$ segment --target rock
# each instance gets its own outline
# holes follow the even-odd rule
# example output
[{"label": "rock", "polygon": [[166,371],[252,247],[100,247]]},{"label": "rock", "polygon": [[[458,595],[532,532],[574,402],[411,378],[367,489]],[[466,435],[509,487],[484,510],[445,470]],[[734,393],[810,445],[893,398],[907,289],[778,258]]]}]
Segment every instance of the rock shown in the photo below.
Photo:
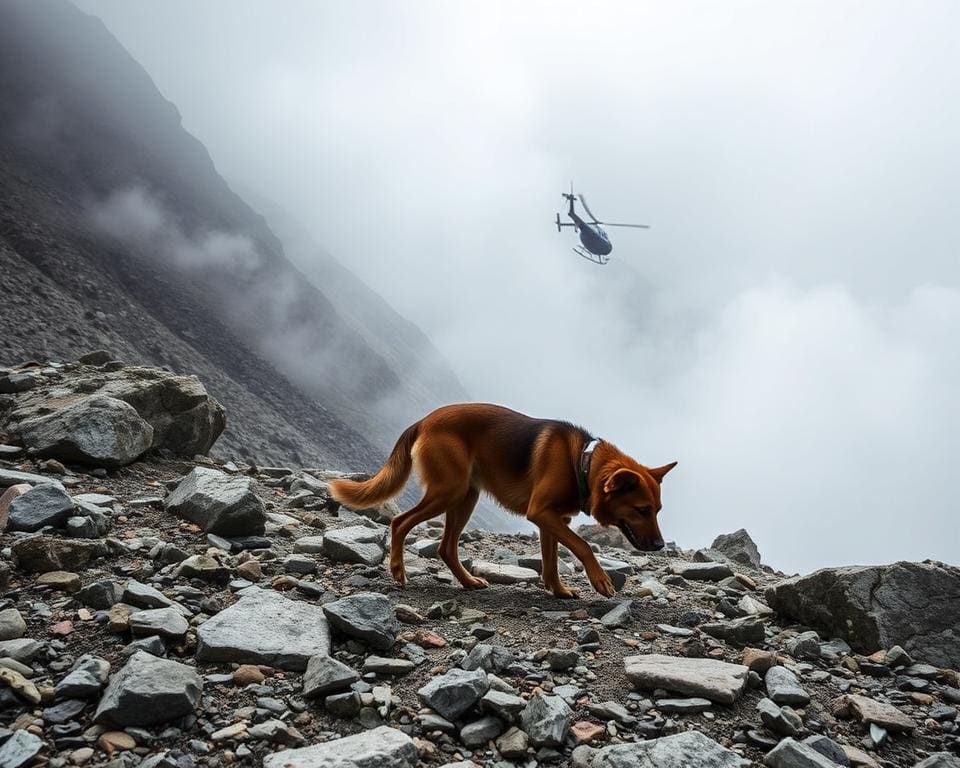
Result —
[{"label": "rock", "polygon": [[896,732],[912,732],[916,727],[916,723],[893,705],[880,702],[862,695],[848,695],[843,699],[853,715],[866,724],[875,724],[885,729]]},{"label": "rock", "polygon": [[416,693],[425,706],[429,707],[445,719],[452,721],[456,720],[474,706],[488,690],[489,686],[486,673],[482,670],[469,671],[458,669],[453,669],[445,674],[431,679]]},{"label": "rock", "polygon": [[460,666],[464,669],[470,671],[478,669],[498,674],[506,673],[517,661],[517,657],[513,652],[502,646],[482,643],[478,643],[463,660]]},{"label": "rock", "polygon": [[361,640],[371,647],[378,650],[388,650],[393,646],[399,626],[392,604],[386,596],[373,593],[358,593],[332,602],[323,606],[323,611],[333,628],[345,635]]},{"label": "rock", "polygon": [[359,679],[359,675],[354,669],[327,655],[318,655],[309,659],[303,679],[303,695],[308,698],[315,698],[344,690]]},{"label": "rock", "polygon": [[762,643],[765,638],[764,623],[758,616],[752,615],[725,622],[719,622],[702,624],[700,628],[704,633],[736,646],[744,646],[754,643]]},{"label": "rock", "polygon": [[26,634],[27,628],[25,621],[19,611],[15,608],[0,610],[0,641],[11,640],[21,638]]},{"label": "rock", "polygon": [[78,574],[66,571],[52,571],[41,574],[36,580],[36,585],[40,587],[44,587],[58,591],[70,593],[79,592],[81,585],[80,578]]},{"label": "rock", "polygon": [[180,578],[195,578],[212,583],[225,584],[230,580],[230,570],[222,565],[215,558],[205,555],[193,555],[182,561],[175,571]]},{"label": "rock", "polygon": [[733,575],[732,568],[722,563],[675,562],[670,569],[672,573],[688,580],[707,581],[720,581]]},{"label": "rock", "polygon": [[603,549],[617,549],[629,551],[634,551],[633,547],[620,530],[614,527],[607,527],[597,524],[580,525],[576,530],[577,534],[587,542],[596,544]]},{"label": "rock", "polygon": [[11,547],[14,560],[20,569],[27,572],[40,573],[55,571],[75,571],[84,567],[100,556],[106,554],[106,549],[102,542],[82,539],[67,539],[43,535],[38,535],[15,540]]},{"label": "rock", "polygon": [[386,529],[379,526],[375,528],[359,525],[340,529],[327,531],[323,538],[323,554],[329,558],[338,562],[359,563],[371,566],[379,564],[383,560],[385,553],[383,547],[386,537]]},{"label": "rock", "polygon": [[189,623],[179,610],[173,607],[167,607],[140,611],[132,614],[129,621],[130,629],[134,635],[139,636],[157,635],[167,638],[181,638],[189,628]]},{"label": "rock", "polygon": [[811,747],[838,765],[843,766],[849,766],[850,762],[841,746],[831,739],[821,734],[816,734],[810,736],[803,740],[803,743]]},{"label": "rock", "polygon": [[784,736],[796,736],[803,727],[802,719],[789,707],[781,707],[768,698],[763,698],[757,705],[757,710],[764,726],[774,733]]},{"label": "rock", "polygon": [[617,628],[625,626],[630,622],[632,606],[632,601],[626,601],[616,605],[602,616],[601,621],[602,625],[608,628]]},{"label": "rock", "polygon": [[576,666],[580,663],[580,654],[574,649],[569,649],[553,648],[548,650],[547,654],[545,659],[552,671],[562,671],[570,669]]},{"label": "rock", "polygon": [[913,768],[960,768],[960,757],[955,756],[945,752],[941,752],[929,756],[921,762],[916,764]]},{"label": "rock", "polygon": [[597,751],[592,760],[591,768],[693,768],[744,768],[749,762],[698,731],[686,731],[678,734],[630,744],[621,744],[605,747]]},{"label": "rock", "polygon": [[205,532],[226,536],[262,535],[265,531],[266,509],[254,490],[254,481],[250,478],[237,475],[231,476],[210,468],[196,467],[182,479],[176,488],[164,501],[165,510],[198,524]]},{"label": "rock", "polygon": [[29,418],[17,421],[9,428],[17,434],[28,449],[37,456],[110,468],[121,467],[134,461],[152,446],[154,435],[152,426],[140,416],[132,406],[113,397],[97,395],[79,397],[47,414],[35,414]]},{"label": "rock", "polygon": [[276,592],[250,587],[242,592],[239,601],[206,621],[197,630],[197,659],[201,661],[230,661],[242,663],[264,664],[290,670],[303,671],[312,657],[329,654],[330,646],[329,630],[324,610],[313,604],[286,598]]},{"label": "rock", "polygon": [[527,701],[512,693],[491,689],[481,698],[481,706],[484,710],[495,714],[508,721],[515,719],[524,710]]},{"label": "rock", "polygon": [[767,692],[770,699],[778,704],[806,706],[810,700],[809,694],[800,686],[794,673],[782,666],[774,666],[767,670],[764,679]]},{"label": "rock", "polygon": [[46,526],[60,528],[64,526],[68,518],[74,514],[75,503],[64,490],[52,485],[45,484],[36,486],[14,498],[10,504],[7,529],[13,531],[35,532]]},{"label": "rock", "polygon": [[658,711],[665,714],[694,714],[705,711],[711,708],[713,704],[710,700],[702,698],[663,698],[657,700],[655,706]]},{"label": "rock", "polygon": [[11,486],[0,494],[0,533],[7,528],[10,508],[11,505],[15,499],[29,491],[34,486],[24,483],[19,483]]},{"label": "rock", "polygon": [[41,646],[39,642],[31,638],[25,637],[23,638],[0,641],[0,658],[9,658],[14,660],[23,664],[29,665],[33,660]]},{"label": "rock", "polygon": [[788,737],[784,739],[765,756],[763,764],[772,768],[836,768],[836,764],[820,752],[808,745]]},{"label": "rock", "polygon": [[645,690],[661,689],[689,696],[702,697],[721,704],[733,704],[745,688],[748,671],[747,667],[711,659],[675,657],[655,654],[624,657],[626,676],[635,687]]},{"label": "rock", "polygon": [[777,664],[777,655],[775,652],[753,648],[746,648],[741,659],[741,663],[746,666],[752,671],[763,674],[769,669]]},{"label": "rock", "polygon": [[130,726],[153,725],[171,721],[191,713],[200,701],[202,681],[194,668],[174,661],[158,658],[143,651],[136,651],[122,669],[111,678],[94,716],[96,722],[118,726]]},{"label": "rock", "polygon": [[513,584],[525,582],[534,583],[539,581],[539,574],[534,570],[511,564],[477,561],[472,564],[472,573],[476,576],[486,579],[491,584]]},{"label": "rock", "polygon": [[713,542],[711,549],[716,551],[735,562],[758,570],[761,565],[761,556],[755,543],[745,529],[740,529],[730,534],[721,534]]},{"label": "rock", "polygon": [[389,658],[372,655],[364,659],[363,673],[371,672],[380,675],[400,676],[409,673],[415,668],[416,664],[406,659],[396,658]]},{"label": "rock", "polygon": [[559,746],[564,742],[573,717],[573,711],[561,697],[557,696],[537,694],[530,699],[521,716],[521,726],[535,746]]},{"label": "rock", "polygon": [[63,489],[63,484],[56,479],[49,476],[7,469],[0,466],[0,487],[10,487],[20,484],[25,484],[31,487],[44,484],[50,484]]},{"label": "rock", "polygon": [[401,731],[387,726],[380,726],[369,731],[302,748],[282,751],[267,755],[263,761],[263,768],[415,768],[418,762],[417,750],[412,739]]},{"label": "rock", "polygon": [[606,727],[589,721],[579,721],[570,726],[570,732],[578,744],[586,744],[601,738],[606,735]]},{"label": "rock", "polygon": [[8,688],[18,695],[20,699],[29,704],[36,705],[41,702],[41,696],[36,686],[22,674],[18,671],[8,667],[0,667],[0,683],[4,687],[0,689],[1,690]]},{"label": "rock", "polygon": [[496,747],[503,757],[511,760],[525,757],[529,743],[529,738],[525,732],[516,727],[512,727],[496,740]]},{"label": "rock", "polygon": [[120,599],[123,603],[142,608],[162,608],[174,605],[173,601],[155,588],[133,579],[128,579]]},{"label": "rock", "polygon": [[960,668],[960,649],[955,630],[960,623],[960,568],[933,562],[914,563],[899,562],[884,566],[858,566],[822,569],[810,575],[783,580],[766,591],[767,602],[780,614],[813,627],[829,635],[842,637],[858,650],[868,653],[899,644],[916,658],[941,667]]},{"label": "rock", "polygon": [[504,724],[499,718],[488,715],[465,725],[460,732],[460,740],[467,746],[473,748],[480,747],[495,739],[503,733]]},{"label": "rock", "polygon": [[786,641],[785,646],[788,653],[796,659],[801,659],[814,660],[820,658],[821,653],[820,644],[820,639],[816,632],[810,631],[806,631]]},{"label": "rock", "polygon": [[88,699],[98,696],[102,687],[107,683],[111,664],[105,660],[89,655],[84,655],[73,666],[71,672],[64,677],[55,687],[56,698],[60,700],[65,699]]},{"label": "rock", "polygon": [[168,450],[178,455],[189,456],[206,453],[223,430],[225,423],[223,407],[209,395],[196,377],[178,376],[156,368],[126,366],[114,369],[83,366],[18,396],[15,408],[7,414],[4,430],[11,434],[24,436],[23,444],[32,447],[26,436],[39,430],[42,434],[51,432],[50,423],[70,423],[61,413],[89,399],[120,402],[132,408],[135,416],[150,428],[151,440],[147,447]]},{"label": "rock", "polygon": [[25,730],[18,730],[0,746],[0,768],[25,768],[33,764],[34,760],[46,746],[44,741],[37,736]]}]

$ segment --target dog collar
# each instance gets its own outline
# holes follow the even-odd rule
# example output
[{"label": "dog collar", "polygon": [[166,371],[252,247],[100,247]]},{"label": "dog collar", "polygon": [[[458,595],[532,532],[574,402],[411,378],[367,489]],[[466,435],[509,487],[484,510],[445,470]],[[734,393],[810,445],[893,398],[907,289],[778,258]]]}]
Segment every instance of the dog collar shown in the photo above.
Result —
[{"label": "dog collar", "polygon": [[580,511],[588,515],[590,514],[590,503],[589,474],[593,453],[597,446],[602,440],[593,437],[585,446],[582,451],[579,459],[577,476],[579,500]]}]

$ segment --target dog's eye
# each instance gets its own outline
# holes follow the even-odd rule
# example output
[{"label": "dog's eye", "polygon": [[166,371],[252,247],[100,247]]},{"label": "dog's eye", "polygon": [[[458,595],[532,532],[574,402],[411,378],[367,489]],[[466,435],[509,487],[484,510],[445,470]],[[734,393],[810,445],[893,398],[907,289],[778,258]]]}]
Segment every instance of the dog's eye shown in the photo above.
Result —
[{"label": "dog's eye", "polygon": [[642,516],[648,516],[651,512],[651,507],[637,507],[634,511],[638,514]]}]

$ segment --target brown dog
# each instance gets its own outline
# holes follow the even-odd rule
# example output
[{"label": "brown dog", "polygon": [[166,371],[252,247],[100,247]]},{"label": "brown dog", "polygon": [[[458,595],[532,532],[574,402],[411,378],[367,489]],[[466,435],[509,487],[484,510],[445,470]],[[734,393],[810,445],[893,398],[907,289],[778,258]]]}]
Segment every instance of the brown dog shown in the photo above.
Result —
[{"label": "brown dog", "polygon": [[458,542],[482,490],[490,494],[504,507],[527,518],[540,529],[544,586],[558,597],[574,597],[577,593],[560,580],[557,568],[557,545],[562,542],[583,564],[594,590],[608,597],[614,594],[613,582],[599,564],[589,545],[568,526],[580,509],[604,526],[616,525],[637,549],[655,551],[665,546],[656,517],[661,508],[659,483],[676,462],[657,468],[646,468],[606,441],[596,440],[583,429],[562,421],[534,419],[497,405],[464,404],[441,407],[404,431],[383,468],[368,481],[335,480],[329,484],[334,499],[354,508],[372,507],[400,493],[414,464],[425,494],[419,504],[391,520],[391,574],[402,585],[406,580],[403,556],[405,537],[415,525],[447,513],[438,554],[465,588],[487,587],[487,581],[470,574],[459,561]]}]

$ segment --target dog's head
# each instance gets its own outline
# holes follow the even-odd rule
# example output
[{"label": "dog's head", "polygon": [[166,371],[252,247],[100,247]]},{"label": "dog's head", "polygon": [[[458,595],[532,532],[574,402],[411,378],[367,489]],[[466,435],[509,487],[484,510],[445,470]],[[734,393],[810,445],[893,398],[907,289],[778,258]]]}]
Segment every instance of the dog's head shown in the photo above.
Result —
[{"label": "dog's head", "polygon": [[657,551],[665,546],[658,522],[658,514],[661,508],[660,489],[663,477],[678,463],[674,462],[661,467],[647,468],[640,465],[605,468],[602,477],[601,492],[595,502],[592,514],[601,525],[618,527],[636,549],[644,551]]}]

